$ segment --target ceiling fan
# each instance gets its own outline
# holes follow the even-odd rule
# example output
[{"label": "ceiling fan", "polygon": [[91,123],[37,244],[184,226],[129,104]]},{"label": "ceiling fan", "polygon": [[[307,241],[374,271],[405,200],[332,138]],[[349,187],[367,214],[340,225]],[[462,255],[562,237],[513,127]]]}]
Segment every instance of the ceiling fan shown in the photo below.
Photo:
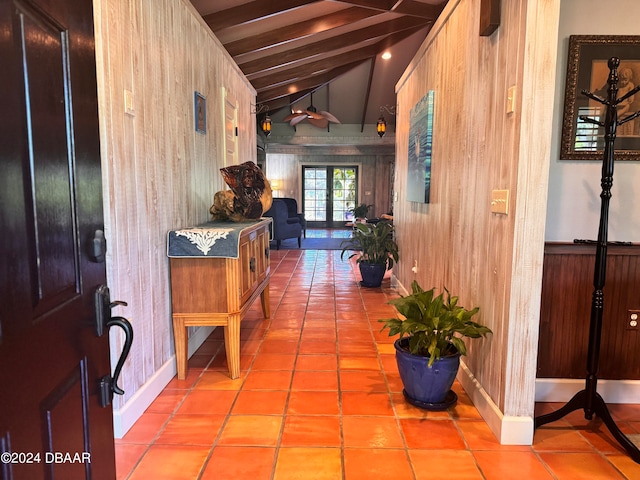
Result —
[{"label": "ceiling fan", "polygon": [[313,94],[311,94],[311,103],[306,110],[293,112],[284,118],[284,121],[289,122],[291,126],[294,126],[306,119],[314,126],[320,128],[326,128],[330,122],[335,123],[342,123],[333,115],[326,111],[318,111],[313,105]]}]

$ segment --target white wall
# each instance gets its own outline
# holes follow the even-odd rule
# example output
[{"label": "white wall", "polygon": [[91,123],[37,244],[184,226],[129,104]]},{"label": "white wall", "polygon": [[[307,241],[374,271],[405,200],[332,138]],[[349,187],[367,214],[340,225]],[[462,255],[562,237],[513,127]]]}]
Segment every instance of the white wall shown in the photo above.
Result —
[{"label": "white wall", "polygon": [[[556,76],[556,94],[553,113],[553,128],[545,240],[571,242],[574,238],[597,239],[600,212],[600,196],[601,162],[559,160],[569,35],[640,35],[640,0],[562,0],[558,41],[558,60]],[[609,241],[640,241],[640,193],[636,190],[640,185],[640,162],[620,161],[615,163],[609,223]]]}]

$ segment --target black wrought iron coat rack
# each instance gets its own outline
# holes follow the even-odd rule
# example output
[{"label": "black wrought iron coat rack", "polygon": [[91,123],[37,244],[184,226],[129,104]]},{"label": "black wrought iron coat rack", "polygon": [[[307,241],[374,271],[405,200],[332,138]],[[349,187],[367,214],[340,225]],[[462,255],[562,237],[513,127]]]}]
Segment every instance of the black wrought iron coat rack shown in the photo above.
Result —
[{"label": "black wrought iron coat rack", "polygon": [[620,62],[619,58],[613,57],[608,60],[609,73],[606,99],[587,91],[583,90],[582,94],[604,105],[605,111],[604,122],[585,116],[580,116],[581,120],[604,127],[605,140],[601,184],[602,189],[600,218],[595,260],[594,285],[591,308],[589,338],[587,357],[587,373],[585,389],[578,392],[566,405],[555,411],[535,418],[534,428],[556,421],[571,412],[581,408],[584,410],[585,419],[591,420],[594,414],[602,420],[613,436],[636,463],[640,463],[640,449],[623,434],[612,418],[604,400],[597,392],[597,381],[604,300],[603,290],[605,283],[608,228],[608,213],[613,181],[614,159],[614,145],[617,127],[640,116],[640,110],[618,121],[617,114],[617,106],[640,90],[640,85],[618,98],[618,69]]}]

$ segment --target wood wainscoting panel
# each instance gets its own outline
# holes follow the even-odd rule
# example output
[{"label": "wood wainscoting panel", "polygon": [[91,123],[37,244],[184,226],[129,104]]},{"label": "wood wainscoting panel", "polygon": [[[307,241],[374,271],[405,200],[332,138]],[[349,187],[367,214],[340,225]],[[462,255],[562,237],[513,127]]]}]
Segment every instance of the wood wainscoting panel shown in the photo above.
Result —
[{"label": "wood wainscoting panel", "polygon": [[[586,378],[586,370],[592,296],[594,287],[595,244],[546,243],[544,259],[537,378]],[[615,380],[623,379],[632,380],[640,379],[640,325],[632,329],[629,325],[630,310],[640,310],[640,245],[627,246],[611,245],[607,248],[607,259],[606,280],[604,288],[604,305],[599,363],[599,378]]]}]

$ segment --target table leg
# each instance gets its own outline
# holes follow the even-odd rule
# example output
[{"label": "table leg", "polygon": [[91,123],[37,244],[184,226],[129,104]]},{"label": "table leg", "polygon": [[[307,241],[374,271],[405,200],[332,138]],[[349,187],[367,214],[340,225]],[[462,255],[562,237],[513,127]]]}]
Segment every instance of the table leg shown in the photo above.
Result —
[{"label": "table leg", "polygon": [[264,317],[265,318],[270,318],[270,313],[269,290],[269,283],[267,283],[264,288],[260,295],[261,300],[261,304]]},{"label": "table leg", "polygon": [[178,317],[177,319],[174,315],[173,320],[174,337],[176,353],[177,375],[179,380],[185,380],[186,378],[188,357],[187,338],[187,328],[184,324],[184,320]]},{"label": "table leg", "polygon": [[226,357],[229,370],[229,376],[233,379],[240,377],[240,332],[241,316],[238,314],[233,314],[229,316],[228,325],[224,326],[224,333]]}]

